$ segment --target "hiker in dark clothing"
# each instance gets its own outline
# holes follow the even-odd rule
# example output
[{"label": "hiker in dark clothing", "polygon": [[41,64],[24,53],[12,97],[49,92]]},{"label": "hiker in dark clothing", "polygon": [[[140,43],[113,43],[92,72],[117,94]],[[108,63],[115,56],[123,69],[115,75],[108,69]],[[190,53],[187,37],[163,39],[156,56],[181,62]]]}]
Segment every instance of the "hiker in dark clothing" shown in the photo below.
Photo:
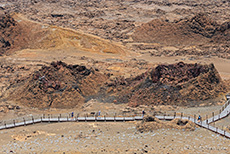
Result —
[{"label": "hiker in dark clothing", "polygon": [[201,116],[199,114],[198,118],[198,122],[202,121],[201,120]]},{"label": "hiker in dark clothing", "polygon": [[74,116],[74,112],[72,112],[71,115],[72,119]]},{"label": "hiker in dark clothing", "polygon": [[143,117],[145,115],[145,111],[143,109],[142,114]]}]

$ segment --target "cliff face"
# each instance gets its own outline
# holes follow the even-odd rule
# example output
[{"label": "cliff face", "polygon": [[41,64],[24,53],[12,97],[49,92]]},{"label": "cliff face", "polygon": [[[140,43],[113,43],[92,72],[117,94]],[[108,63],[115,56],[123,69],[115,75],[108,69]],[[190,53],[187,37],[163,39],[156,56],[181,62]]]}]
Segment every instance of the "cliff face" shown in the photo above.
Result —
[{"label": "cliff face", "polygon": [[202,101],[215,98],[221,94],[227,91],[227,90],[213,64],[208,65],[192,64],[186,64],[182,62],[178,62],[180,63],[169,65],[160,65],[150,71],[137,77],[130,79],[126,79],[122,82],[116,82],[119,84],[108,84],[115,87],[117,95],[118,102],[128,102],[135,105],[146,104],[162,105],[166,104],[177,105],[193,105],[197,101]]}]

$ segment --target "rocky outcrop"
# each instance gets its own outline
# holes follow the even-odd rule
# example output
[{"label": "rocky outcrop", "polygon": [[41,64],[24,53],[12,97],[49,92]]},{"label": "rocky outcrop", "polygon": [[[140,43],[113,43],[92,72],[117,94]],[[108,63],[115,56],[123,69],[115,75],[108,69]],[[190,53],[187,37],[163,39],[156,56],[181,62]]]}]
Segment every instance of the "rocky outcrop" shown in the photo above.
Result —
[{"label": "rocky outcrop", "polygon": [[129,103],[131,106],[136,107],[140,105],[167,105],[190,106],[198,105],[203,101],[214,99],[228,91],[227,88],[221,79],[213,64],[208,65],[192,64],[188,64],[181,62],[175,64],[165,65],[159,65],[140,75],[129,78],[119,77],[113,78],[109,78],[109,74],[107,75],[101,73],[96,69],[88,68],[81,65],[69,65],[63,62],[60,61],[56,62],[52,62],[49,66],[45,66],[26,77],[21,80],[17,79],[10,87],[11,94],[8,94],[9,98],[7,99],[15,100],[29,106],[41,108],[47,108],[51,107],[64,108],[76,107],[90,99],[99,99],[97,101],[119,103]]},{"label": "rocky outcrop", "polygon": [[93,69],[89,69],[84,66],[80,65],[68,65],[63,62],[59,61],[57,62],[52,62],[50,66],[44,66],[39,70],[30,75],[27,79],[14,85],[16,88],[15,92],[12,93],[10,99],[16,100],[21,102],[25,105],[40,108],[54,107],[61,108],[69,108],[74,107],[80,104],[84,103],[86,97],[92,95],[96,94],[99,90],[100,87],[107,78],[107,76],[98,72],[98,71]]},{"label": "rocky outcrop", "polygon": [[139,132],[146,132],[153,131],[158,129],[173,128],[178,129],[182,129],[188,131],[194,131],[196,126],[193,122],[187,120],[177,119],[173,119],[172,121],[166,122],[167,121],[162,121],[152,116],[148,115],[146,115],[141,123],[137,123],[136,128]]},{"label": "rocky outcrop", "polygon": [[218,73],[213,64],[208,65],[192,64],[187,64],[180,62],[176,64],[166,65],[160,65],[154,68],[150,71],[140,75],[134,78],[130,78],[123,80],[117,80],[120,82],[111,83],[107,86],[113,86],[117,95],[116,101],[121,102],[130,102],[130,104],[143,104],[150,105],[148,104],[161,105],[167,105],[165,104],[174,105],[179,105],[183,106],[185,105],[189,105],[193,106],[198,104],[198,102],[206,100],[215,98],[227,91],[226,87],[223,83]]},{"label": "rocky outcrop", "polygon": [[15,20],[8,15],[1,15],[0,18],[0,55],[4,54],[6,51],[12,49],[14,46],[14,39],[17,35],[18,27],[16,26],[17,24]]}]

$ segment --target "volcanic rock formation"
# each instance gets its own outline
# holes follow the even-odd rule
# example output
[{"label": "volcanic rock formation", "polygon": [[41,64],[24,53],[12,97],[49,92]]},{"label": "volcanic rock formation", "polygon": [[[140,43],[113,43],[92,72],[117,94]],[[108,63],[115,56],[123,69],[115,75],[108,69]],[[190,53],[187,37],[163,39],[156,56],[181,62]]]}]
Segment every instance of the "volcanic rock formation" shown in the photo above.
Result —
[{"label": "volcanic rock formation", "polygon": [[[122,78],[107,83],[109,93],[113,96],[116,101],[122,103],[127,102],[138,105],[143,104],[150,105],[148,104],[161,105],[169,104],[172,105],[196,105],[197,102],[215,98],[227,91],[226,88],[213,64],[208,65],[192,64],[187,64],[180,62],[176,64],[166,65],[160,65],[150,71],[140,75],[134,78],[130,78],[126,79]],[[116,97],[114,97],[114,92],[116,93]]]},{"label": "volcanic rock formation", "polygon": [[11,16],[7,15],[1,15],[0,18],[0,55],[4,54],[8,54],[13,48],[18,48],[19,46],[19,42],[23,40],[17,35],[19,35],[21,34],[21,30],[20,26],[17,25],[17,23]]},{"label": "volcanic rock formation", "polygon": [[147,105],[176,105],[183,106],[188,105],[193,106],[198,105],[203,101],[216,98],[221,95],[227,92],[227,88],[224,84],[213,64],[208,65],[192,64],[186,64],[182,62],[168,65],[160,65],[140,75],[130,78],[119,77],[113,78],[109,78],[109,73],[108,75],[100,73],[97,69],[87,68],[81,65],[68,65],[60,61],[56,62],[52,62],[50,66],[44,66],[40,69],[27,77],[23,77],[23,79],[18,79],[9,87],[11,92],[8,95],[8,99],[18,101],[25,105],[40,108],[56,107],[61,108],[66,108],[75,107],[93,98],[103,102],[128,103],[132,106],[137,106],[142,104]]},{"label": "volcanic rock formation", "polygon": [[[168,128],[183,129],[187,131],[194,131],[196,125],[192,122],[188,120],[177,119],[173,119],[173,120],[169,122],[160,120],[155,117],[148,115],[146,116],[145,116],[142,122],[137,123],[136,127],[138,131],[143,132],[153,131],[157,129]],[[150,119],[152,120],[149,120]]]},{"label": "volcanic rock formation", "polygon": [[80,104],[84,103],[86,97],[92,95],[96,94],[99,90],[100,86],[104,83],[103,82],[109,77],[105,75],[98,72],[99,70],[89,69],[84,66],[78,65],[68,65],[60,61],[56,62],[52,62],[50,66],[44,66],[39,70],[35,72],[31,75],[25,80],[20,82],[15,85],[16,89],[11,95],[10,99],[16,100],[23,103],[24,105],[28,105],[34,107],[41,108],[54,107],[65,108],[69,108],[74,107]]}]

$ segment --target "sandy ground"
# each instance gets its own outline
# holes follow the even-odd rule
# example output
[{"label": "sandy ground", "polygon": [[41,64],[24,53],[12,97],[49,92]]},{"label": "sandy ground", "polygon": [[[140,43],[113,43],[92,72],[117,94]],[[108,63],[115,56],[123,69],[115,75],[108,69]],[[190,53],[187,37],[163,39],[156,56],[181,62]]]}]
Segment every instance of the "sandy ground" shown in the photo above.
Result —
[{"label": "sandy ground", "polygon": [[[19,127],[12,129],[4,130],[0,131],[0,153],[65,153],[143,153],[220,153],[227,153],[230,149],[230,140],[197,126],[196,131],[191,131],[171,129],[160,129],[149,132],[145,132],[141,133],[136,130],[136,122],[119,122],[115,123],[107,122],[106,123],[100,122],[92,122],[87,123],[83,122],[79,123],[75,122],[68,122],[66,123],[51,123],[49,124],[45,123],[32,125],[24,127]],[[114,104],[95,103],[89,102],[80,109],[84,111],[81,115],[95,111],[101,110],[101,114],[112,114],[119,111],[122,112],[120,109],[128,108],[123,104],[118,105]],[[198,107],[188,108],[183,108],[163,107],[154,108],[156,109],[168,110],[167,113],[173,113],[174,111],[181,112],[187,115],[199,114],[202,116],[206,113],[210,113],[219,110],[221,106]],[[55,109],[45,110],[34,110],[30,109],[24,113],[32,112],[35,114],[48,113],[55,114],[62,111],[68,113],[72,111],[78,112],[81,110],[73,109],[59,110]],[[220,128],[223,126],[229,126],[229,117],[214,124]],[[10,119],[14,117],[18,114],[16,111],[10,111],[1,119]],[[148,110],[144,106],[137,112],[141,112],[142,109]],[[129,112],[128,114],[133,114],[133,112]],[[20,110],[26,110],[26,108],[22,109]]]},{"label": "sandy ground", "polygon": [[230,140],[222,137],[204,129],[198,128],[194,131],[189,131],[169,129],[161,129],[150,132],[142,133],[137,132],[134,122],[127,122],[125,123],[69,123],[47,124],[40,124],[0,131],[0,153],[59,153],[73,153],[77,152],[82,153],[227,153],[230,149]]}]

